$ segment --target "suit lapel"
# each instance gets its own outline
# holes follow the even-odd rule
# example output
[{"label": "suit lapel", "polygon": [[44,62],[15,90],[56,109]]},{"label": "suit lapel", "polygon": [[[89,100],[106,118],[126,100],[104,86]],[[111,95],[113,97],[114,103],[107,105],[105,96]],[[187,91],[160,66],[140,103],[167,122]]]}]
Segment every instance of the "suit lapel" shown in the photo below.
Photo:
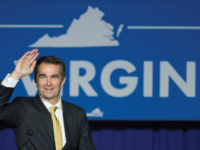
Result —
[{"label": "suit lapel", "polygon": [[67,148],[69,146],[72,128],[73,124],[73,120],[71,110],[69,109],[71,109],[69,105],[67,104],[68,103],[62,100],[63,113],[63,117],[65,130],[66,139],[67,143],[64,145],[63,150]]},{"label": "suit lapel", "polygon": [[49,112],[41,100],[38,94],[35,98],[35,104],[38,109],[38,111],[39,111],[43,121],[46,131],[50,140],[51,145],[52,143],[53,149],[55,149],[54,134],[53,129],[53,125],[51,116]]}]

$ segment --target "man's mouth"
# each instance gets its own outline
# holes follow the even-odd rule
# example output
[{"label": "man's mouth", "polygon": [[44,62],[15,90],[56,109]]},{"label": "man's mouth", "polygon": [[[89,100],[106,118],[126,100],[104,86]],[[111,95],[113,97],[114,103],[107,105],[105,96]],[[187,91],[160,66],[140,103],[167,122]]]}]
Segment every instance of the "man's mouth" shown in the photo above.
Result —
[{"label": "man's mouth", "polygon": [[53,91],[53,88],[45,88],[45,91],[49,92]]}]

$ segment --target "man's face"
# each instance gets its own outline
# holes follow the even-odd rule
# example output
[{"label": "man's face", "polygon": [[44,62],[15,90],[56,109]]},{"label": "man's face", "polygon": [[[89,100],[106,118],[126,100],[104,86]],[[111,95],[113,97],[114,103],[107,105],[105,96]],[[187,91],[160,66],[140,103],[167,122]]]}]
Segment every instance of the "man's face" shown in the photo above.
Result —
[{"label": "man's face", "polygon": [[47,63],[41,63],[38,69],[38,73],[36,76],[37,81],[35,81],[36,83],[37,89],[38,87],[39,94],[42,99],[46,101],[56,102],[59,100],[60,96],[60,91],[63,86],[63,85],[65,81],[65,77],[62,81],[61,78],[60,69],[60,65],[56,65]]}]

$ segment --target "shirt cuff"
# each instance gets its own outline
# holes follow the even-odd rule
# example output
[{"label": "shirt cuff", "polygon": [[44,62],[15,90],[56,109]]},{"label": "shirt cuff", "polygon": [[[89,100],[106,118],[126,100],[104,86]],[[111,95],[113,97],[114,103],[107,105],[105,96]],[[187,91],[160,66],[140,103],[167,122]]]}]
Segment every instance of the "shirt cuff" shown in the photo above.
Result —
[{"label": "shirt cuff", "polygon": [[8,76],[11,74],[8,73],[7,75],[1,83],[1,85],[5,86],[6,87],[14,88],[18,82],[19,80],[14,79]]}]

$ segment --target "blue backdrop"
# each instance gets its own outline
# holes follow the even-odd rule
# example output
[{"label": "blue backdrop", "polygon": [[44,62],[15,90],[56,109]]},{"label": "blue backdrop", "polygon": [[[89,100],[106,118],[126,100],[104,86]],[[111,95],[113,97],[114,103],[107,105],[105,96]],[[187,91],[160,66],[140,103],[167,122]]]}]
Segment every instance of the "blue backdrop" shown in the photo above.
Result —
[{"label": "blue backdrop", "polygon": [[[199,41],[200,30],[199,9],[200,1],[15,1],[0,1],[0,12],[1,16],[0,25],[0,43],[1,47],[0,64],[1,71],[0,78],[3,79],[7,74],[12,72],[16,62],[25,52],[34,48],[39,48],[40,56],[49,55],[55,55],[64,60],[67,66],[67,81],[63,89],[63,99],[78,105],[85,109],[90,120],[200,120],[200,111],[199,107],[200,103],[198,95],[199,71],[198,67],[200,42]],[[33,80],[33,74],[22,79],[17,86],[12,98],[19,96],[34,96],[38,93]]]},{"label": "blue backdrop", "polygon": [[[39,49],[40,56],[50,55],[54,55],[64,60],[67,66],[66,76],[67,80],[61,93],[64,100],[83,107],[86,111],[89,121],[95,146],[99,150],[127,150],[131,149],[138,150],[196,150],[200,149],[200,130],[199,125],[200,115],[199,86],[199,72],[200,24],[200,1],[175,1],[171,0],[167,1],[113,1],[66,1],[0,1],[0,44],[1,48],[0,63],[1,70],[0,79],[3,79],[7,74],[12,72],[18,59],[27,51],[35,48]],[[37,89],[33,80],[33,74],[21,79],[18,84],[12,96],[11,100],[17,96],[33,96],[37,95]],[[12,130],[1,123],[0,128],[0,149],[5,150],[16,149],[15,137]]]}]

